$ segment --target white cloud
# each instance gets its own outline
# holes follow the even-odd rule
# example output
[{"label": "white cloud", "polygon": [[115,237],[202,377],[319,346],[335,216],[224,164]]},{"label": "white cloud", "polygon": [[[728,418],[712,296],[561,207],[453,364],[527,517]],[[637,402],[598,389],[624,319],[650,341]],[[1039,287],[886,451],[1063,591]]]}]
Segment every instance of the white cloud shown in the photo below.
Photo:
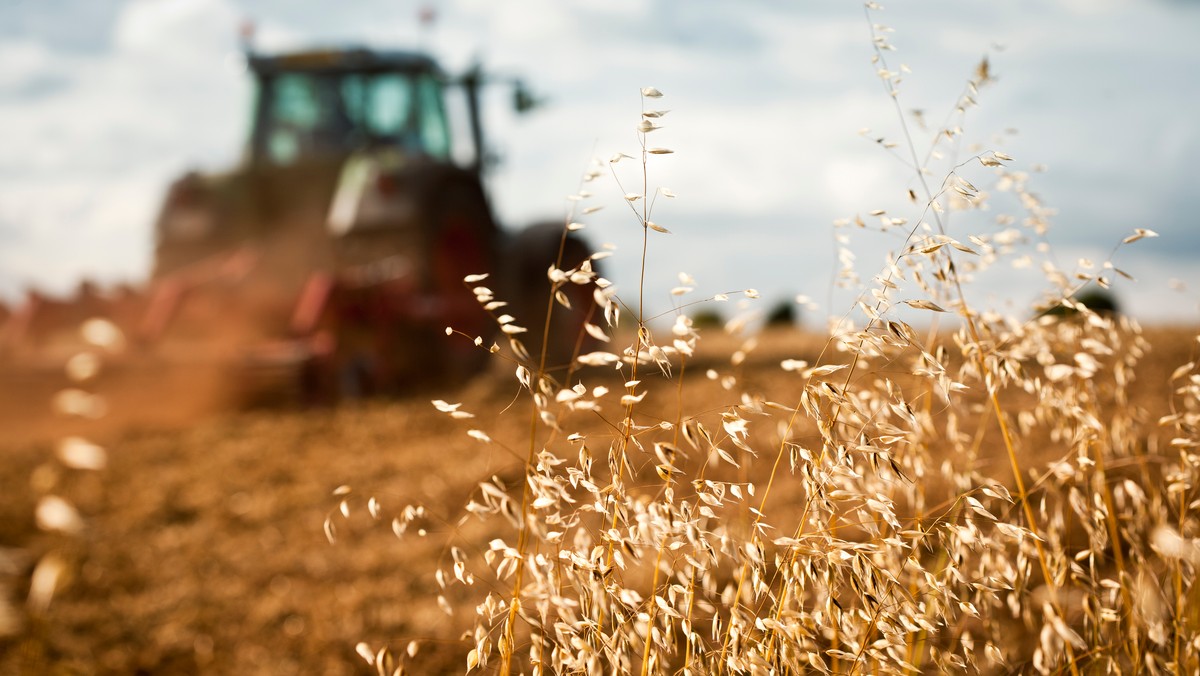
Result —
[{"label": "white cloud", "polygon": [[214,166],[226,163],[236,154],[236,136],[242,115],[238,108],[244,89],[228,58],[235,44],[228,26],[235,14],[221,0],[183,0],[170,3],[136,1],[125,6],[112,25],[114,49],[104,54],[82,54],[51,50],[35,42],[0,44],[5,63],[17,63],[26,82],[57,78],[59,85],[39,95],[12,95],[12,75],[1,76],[0,124],[12,131],[0,169],[10,177],[0,198],[0,228],[17,230],[22,249],[0,251],[0,295],[12,295],[27,282],[56,291],[67,290],[78,276],[137,279],[148,266],[149,229],[167,180],[187,164],[202,163]]},{"label": "white cloud", "polygon": [[34,97],[60,84],[68,76],[69,66],[64,58],[59,58],[41,43],[26,38],[8,43],[0,43],[0,59],[5,66],[0,71],[0,96],[9,97],[29,96]]},{"label": "white cloud", "polygon": [[122,9],[113,31],[113,43],[117,50],[150,58],[194,58],[201,62],[207,62],[212,56],[236,47],[237,31],[241,18],[234,7],[224,0],[173,0],[167,3],[156,0],[131,0]]}]

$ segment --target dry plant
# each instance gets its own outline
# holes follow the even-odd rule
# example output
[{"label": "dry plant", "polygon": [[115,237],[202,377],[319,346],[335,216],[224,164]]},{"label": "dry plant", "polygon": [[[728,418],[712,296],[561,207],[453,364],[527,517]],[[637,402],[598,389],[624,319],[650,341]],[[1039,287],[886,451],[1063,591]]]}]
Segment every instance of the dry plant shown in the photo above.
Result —
[{"label": "dry plant", "polygon": [[[854,308],[832,324],[822,352],[780,364],[790,377],[782,391],[759,392],[737,377],[753,338],[703,379],[688,375],[702,338],[688,317],[695,281],[683,274],[669,331],[654,331],[644,303],[650,251],[670,234],[653,220],[657,201],[674,195],[652,184],[654,162],[672,151],[652,143],[665,121],[658,89],[643,88],[637,153],[613,155],[608,165],[643,236],[642,277],[629,299],[596,273],[598,254],[574,269],[550,268],[551,305],[569,306],[573,287],[592,288],[596,310],[581,331],[609,348],[579,354],[571,369],[556,371],[520,343],[526,328],[476,275],[465,281],[500,325],[510,349],[465,336],[511,362],[528,416],[526,437],[494,439],[460,403],[434,401],[437,411],[467,423],[465,443],[485,443],[512,455],[520,470],[483,480],[460,519],[410,506],[390,520],[397,536],[425,535],[428,521],[445,525],[447,558],[435,575],[447,613],[475,612],[463,642],[461,668],[509,673],[901,673],[948,672],[1193,673],[1200,668],[1200,613],[1193,584],[1200,557],[1200,522],[1196,518],[1200,438],[1200,367],[1190,362],[1174,373],[1172,415],[1154,421],[1125,396],[1148,345],[1135,321],[1095,312],[1073,298],[1087,284],[1107,287],[1126,275],[1110,261],[1062,271],[1045,245],[1051,213],[1027,187],[1031,178],[1000,150],[964,147],[964,122],[992,77],[985,58],[924,152],[910,133],[899,88],[904,70],[889,66],[889,29],[874,22],[878,7],[868,2],[876,70],[899,119],[901,141],[872,139],[911,168],[914,219],[878,211],[838,222],[843,265],[839,283],[862,289]],[[971,305],[965,292],[975,274],[1001,263],[1031,269],[1037,256],[1047,280],[1047,298],[1019,317]],[[884,268],[863,288],[853,265],[848,232],[877,230],[901,243]],[[414,640],[404,649],[361,643],[358,652],[382,674],[401,673],[421,644]],[[687,405],[689,388],[711,386],[727,392],[727,406],[695,410]],[[1013,198],[1025,215],[985,217],[990,191]],[[352,507],[344,487],[325,527],[330,538]],[[590,207],[568,216],[563,233],[580,229]],[[1122,245],[1155,234],[1137,229]],[[366,509],[386,521],[373,498]]]},{"label": "dry plant", "polygon": [[[75,573],[78,543],[85,533],[85,519],[71,498],[72,492],[87,480],[82,476],[102,470],[107,466],[107,453],[104,448],[81,436],[68,435],[59,439],[53,456],[33,469],[28,481],[38,498],[32,518],[46,538],[32,547],[0,551],[0,581],[10,584],[0,584],[0,638],[15,637],[27,646],[26,650],[38,650],[43,643],[47,613],[56,594]],[[65,375],[69,385],[58,391],[49,403],[59,417],[89,420],[101,418],[107,413],[107,402],[92,386],[103,368],[105,358],[124,350],[124,338],[119,329],[108,320],[96,318],[84,321],[79,330],[80,348],[65,364]],[[8,602],[19,580],[19,586],[28,590],[24,611],[19,611]]]}]

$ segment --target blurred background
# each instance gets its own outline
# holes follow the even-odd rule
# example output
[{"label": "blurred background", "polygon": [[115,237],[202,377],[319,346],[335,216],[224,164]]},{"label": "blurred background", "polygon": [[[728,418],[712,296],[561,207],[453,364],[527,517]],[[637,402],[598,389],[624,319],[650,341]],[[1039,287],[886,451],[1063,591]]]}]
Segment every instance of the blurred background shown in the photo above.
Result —
[{"label": "blurred background", "polygon": [[[250,21],[259,51],[352,44],[429,50],[453,73],[480,62],[488,71],[522,77],[545,103],[529,115],[515,115],[504,91],[487,99],[488,136],[498,161],[488,178],[492,202],[501,222],[513,228],[541,218],[561,219],[591,160],[637,150],[638,87],[655,86],[667,95],[654,106],[672,109],[652,142],[676,151],[653,161],[650,181],[679,195],[658,205],[654,220],[673,232],[651,240],[648,304],[667,310],[678,271],[696,276],[698,297],[753,287],[769,302],[805,294],[819,307],[804,311],[806,323],[847,310],[853,295],[832,288],[836,266],[833,221],[878,209],[915,220],[921,213],[905,200],[912,173],[872,140],[902,140],[896,114],[871,64],[870,24],[859,3],[830,0],[806,3],[612,0],[605,3],[375,0],[342,3],[277,0],[0,0],[0,298],[14,302],[30,287],[65,294],[83,277],[106,283],[146,279],[150,265],[153,221],[169,181],[187,169],[221,170],[240,158],[252,100],[238,33]],[[1197,183],[1192,163],[1200,153],[1200,54],[1194,47],[1200,4],[1178,0],[1026,0],[1004,3],[934,1],[890,4],[873,19],[893,28],[891,66],[911,69],[900,85],[902,110],[920,110],[933,129],[946,118],[984,55],[994,79],[965,119],[966,142],[1013,156],[1012,169],[1032,171],[1030,189],[1057,212],[1049,238],[1060,266],[1070,271],[1080,256],[1099,262],[1136,227],[1161,234],[1119,251],[1114,262],[1139,280],[1114,289],[1124,309],[1142,321],[1194,323],[1200,316],[1200,235],[1193,212]],[[606,274],[625,290],[636,286],[640,231],[614,180],[604,175],[590,187],[605,209],[586,219],[591,242],[618,245]],[[970,291],[972,302],[1022,312],[1046,285],[1036,267],[996,270]],[[861,276],[871,278],[899,240],[859,231],[851,241]],[[1000,203],[989,213],[954,222],[952,236],[995,232]],[[964,176],[986,191],[993,171],[974,163]],[[913,120],[920,148],[929,138]]]}]

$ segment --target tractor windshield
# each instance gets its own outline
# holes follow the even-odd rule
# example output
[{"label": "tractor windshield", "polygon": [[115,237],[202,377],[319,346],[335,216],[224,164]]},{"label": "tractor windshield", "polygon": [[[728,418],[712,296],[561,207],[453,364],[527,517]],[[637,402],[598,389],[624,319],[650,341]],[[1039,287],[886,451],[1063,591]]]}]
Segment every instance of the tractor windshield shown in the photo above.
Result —
[{"label": "tractor windshield", "polygon": [[374,72],[298,72],[276,72],[259,78],[253,150],[256,160],[276,165],[289,165],[314,157],[338,157],[364,147],[381,146],[397,147],[408,153],[423,154],[442,159],[448,158],[451,151],[440,83],[433,74],[390,71]]}]

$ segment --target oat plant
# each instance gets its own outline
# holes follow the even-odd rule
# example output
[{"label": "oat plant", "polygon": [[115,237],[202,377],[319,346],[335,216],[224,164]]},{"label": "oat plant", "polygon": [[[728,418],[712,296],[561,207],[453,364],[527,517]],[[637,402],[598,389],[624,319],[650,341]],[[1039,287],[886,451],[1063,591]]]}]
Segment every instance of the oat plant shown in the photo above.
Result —
[{"label": "oat plant", "polygon": [[[1130,398],[1148,343],[1136,321],[1090,308],[1077,297],[1084,288],[1130,282],[1115,262],[1122,247],[1155,233],[1136,227],[1105,261],[1063,270],[1048,246],[1052,212],[1031,191],[1032,176],[1000,149],[965,142],[968,117],[993,75],[983,59],[925,148],[909,127],[900,86],[906,68],[891,68],[891,31],[876,22],[879,6],[866,4],[873,66],[896,113],[900,141],[869,137],[912,169],[909,215],[877,210],[835,224],[843,263],[838,282],[859,292],[853,307],[832,322],[820,348],[784,357],[768,387],[740,375],[758,340],[739,334],[738,349],[702,364],[704,344],[689,312],[736,294],[713,294],[690,300],[703,281],[681,273],[674,307],[662,317],[648,313],[646,273],[656,247],[674,237],[653,219],[660,200],[674,194],[654,184],[655,165],[673,151],[656,143],[668,119],[658,89],[642,88],[635,152],[613,154],[608,170],[642,236],[639,281],[629,298],[597,273],[600,252],[573,268],[549,268],[550,299],[545,327],[526,327],[478,274],[466,280],[483,309],[497,319],[506,347],[463,335],[510,364],[529,419],[516,439],[488,432],[467,403],[433,402],[436,410],[464,423],[464,442],[490,445],[512,460],[514,471],[482,479],[462,515],[440,514],[447,552],[435,575],[441,605],[463,624],[461,669],[501,673],[782,674],[817,673],[1185,673],[1200,669],[1200,623],[1193,584],[1200,555],[1200,521],[1196,520],[1200,375],[1195,361],[1180,367],[1159,394],[1171,413],[1157,420]],[[971,301],[974,277],[1002,267],[1044,277],[1045,296],[1016,315]],[[570,341],[585,348],[566,372],[548,370],[545,352],[554,313],[567,311],[579,287],[591,290],[594,307]],[[890,238],[896,245],[883,268],[862,284],[849,242],[863,235]],[[362,643],[358,651],[382,673],[402,673],[416,651]],[[564,238],[597,210],[586,187],[608,176],[593,167],[564,222]],[[431,516],[412,506],[391,520],[398,537]],[[521,337],[540,328],[542,353],[530,355]]]}]

